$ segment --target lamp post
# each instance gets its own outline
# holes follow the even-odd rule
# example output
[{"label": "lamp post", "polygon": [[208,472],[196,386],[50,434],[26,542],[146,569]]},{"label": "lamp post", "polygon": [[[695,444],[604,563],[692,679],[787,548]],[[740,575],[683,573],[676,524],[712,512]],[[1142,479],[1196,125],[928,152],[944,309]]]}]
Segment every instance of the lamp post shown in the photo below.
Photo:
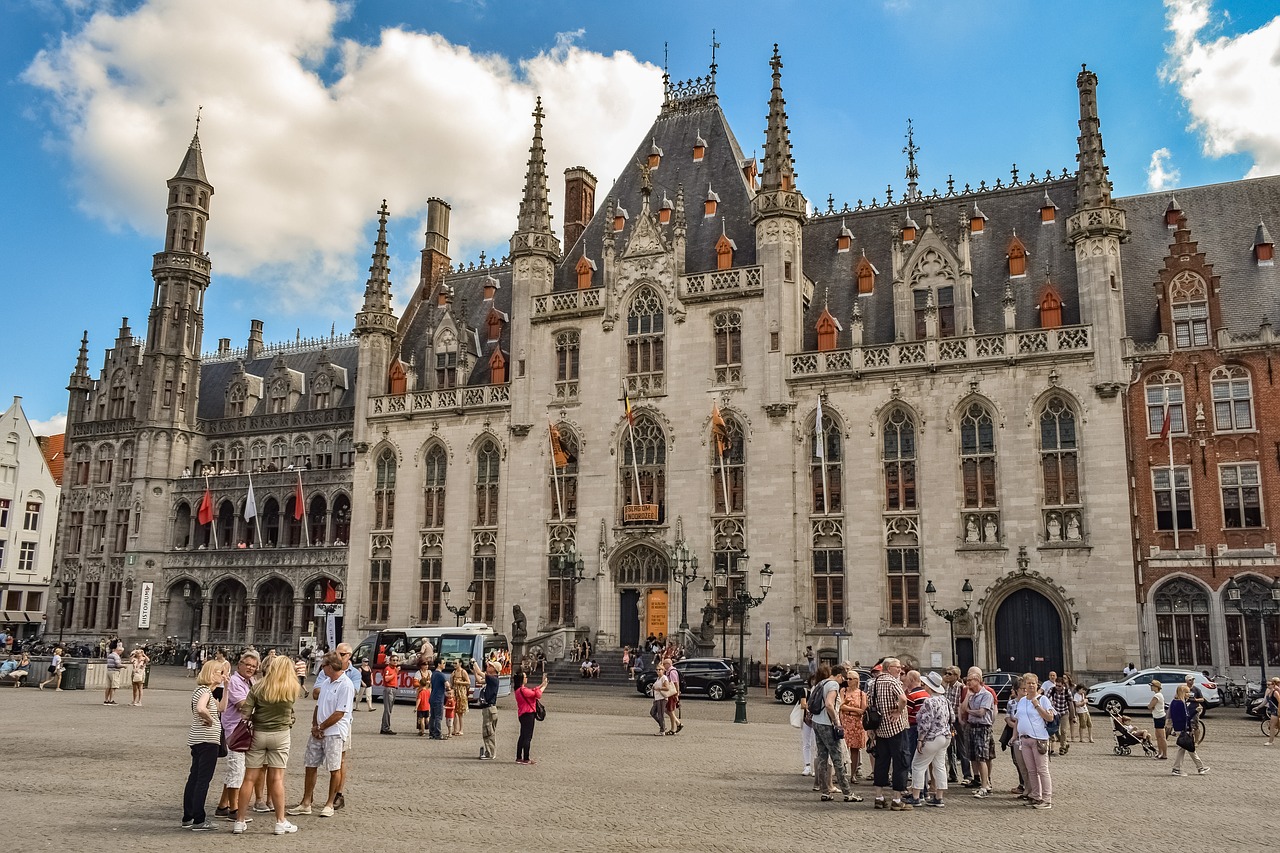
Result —
[{"label": "lamp post", "polygon": [[681,599],[681,612],[682,616],[679,628],[683,636],[688,631],[687,608],[688,603],[687,592],[689,584],[698,579],[698,559],[696,554],[691,555],[687,545],[681,541],[676,547],[670,560],[671,571],[674,579],[681,585],[682,594]]},{"label": "lamp post", "polygon": [[312,597],[315,602],[314,616],[325,616],[325,629],[326,645],[330,645],[330,650],[336,647],[337,640],[336,625],[332,644],[328,642],[329,638],[329,619],[336,619],[336,615],[342,607],[342,590],[340,586],[334,586],[334,602],[326,602],[322,600],[326,591],[326,583],[317,582],[313,587]]},{"label": "lamp post", "polygon": [[[1242,586],[1233,576],[1226,585],[1228,604],[1245,619],[1254,617],[1258,619],[1260,634],[1260,666],[1261,670],[1260,683],[1265,687],[1267,679],[1266,670],[1267,642],[1265,617],[1280,613],[1280,578],[1276,578],[1268,587],[1251,580]],[[1245,653],[1247,661],[1247,628],[1241,633],[1245,635]]]},{"label": "lamp post", "polygon": [[576,588],[579,583],[586,579],[584,575],[585,567],[585,561],[571,547],[568,551],[560,553],[556,558],[556,565],[560,582],[571,581],[573,586],[572,612],[565,621],[576,625]]},{"label": "lamp post", "polygon": [[[745,623],[749,611],[763,603],[771,587],[773,572],[767,562],[760,572],[760,597],[752,596],[747,589],[745,581],[749,557],[746,552],[739,552],[734,561],[737,573],[743,577],[743,583],[736,594],[727,600],[732,613],[739,618],[739,675],[735,693],[735,723],[747,723],[747,675],[745,651]],[[728,589],[728,564],[717,566],[716,579],[717,585],[722,589]]]},{"label": "lamp post", "polygon": [[442,590],[445,600],[445,606],[447,610],[455,616],[455,626],[460,625],[473,605],[476,591],[476,584],[473,580],[467,587],[468,600],[466,605],[456,607],[449,604],[448,599],[451,591],[448,582],[444,583]]},{"label": "lamp post", "polygon": [[202,608],[204,600],[201,588],[195,582],[188,582],[183,588],[183,599],[192,612],[189,644],[194,644],[197,631],[201,627],[202,617]]},{"label": "lamp post", "polygon": [[953,621],[967,614],[972,603],[974,591],[969,579],[966,578],[962,587],[964,606],[953,609],[939,609],[935,606],[937,592],[932,580],[927,582],[925,593],[928,605],[934,614],[944,619],[949,627],[952,665],[956,665],[956,650]]},{"label": "lamp post", "polygon": [[75,599],[76,582],[74,580],[69,583],[63,585],[63,592],[57,597],[59,602],[59,646],[64,647],[63,639],[67,618],[67,611],[68,607]]}]

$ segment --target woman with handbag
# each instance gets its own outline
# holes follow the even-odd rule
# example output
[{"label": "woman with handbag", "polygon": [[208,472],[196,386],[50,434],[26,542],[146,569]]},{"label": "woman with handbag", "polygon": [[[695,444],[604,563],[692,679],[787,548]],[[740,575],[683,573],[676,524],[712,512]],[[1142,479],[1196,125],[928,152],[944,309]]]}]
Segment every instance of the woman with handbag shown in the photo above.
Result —
[{"label": "woman with handbag", "polygon": [[55,649],[48,668],[49,677],[44,681],[39,684],[39,689],[43,690],[51,682],[55,684],[55,690],[61,693],[62,689],[60,686],[64,669],[62,659],[63,649],[59,647]]},{"label": "woman with handbag", "polygon": [[656,722],[658,726],[658,732],[654,736],[661,736],[665,734],[665,714],[667,694],[670,689],[670,685],[666,673],[670,665],[669,661],[663,659],[658,662],[656,669],[657,676],[651,687],[651,697],[653,701],[651,708],[650,715]]},{"label": "woman with handbag", "polygon": [[525,676],[522,670],[512,676],[513,690],[515,694],[520,732],[517,744],[516,764],[531,765],[537,763],[529,757],[535,724],[540,708],[540,698],[548,683],[547,675],[543,673],[541,684],[536,688],[528,687],[525,683]]},{"label": "woman with handbag", "polygon": [[216,829],[215,825],[207,819],[205,807],[210,784],[214,774],[222,742],[219,703],[213,698],[212,687],[222,685],[222,668],[217,662],[211,661],[204,664],[197,677],[197,685],[191,696],[191,709],[192,717],[188,732],[187,742],[191,756],[191,765],[184,790],[182,827],[201,832]]},{"label": "woman with handbag", "polygon": [[1012,717],[1016,723],[1019,748],[1022,755],[1026,778],[1025,794],[1030,807],[1041,810],[1052,809],[1052,783],[1049,768],[1050,736],[1047,724],[1055,718],[1056,714],[1052,701],[1040,692],[1038,676],[1034,673],[1025,673],[1022,679],[1021,695],[1011,707]]},{"label": "woman with handbag", "polygon": [[1174,700],[1170,705],[1168,717],[1176,736],[1175,744],[1179,749],[1172,768],[1172,775],[1179,776],[1185,775],[1181,769],[1182,760],[1189,752],[1200,776],[1206,774],[1211,770],[1203,762],[1197,753],[1197,746],[1194,736],[1195,711],[1191,699],[1191,690],[1187,684],[1178,685]]},{"label": "woman with handbag", "polygon": [[[273,657],[264,675],[250,690],[241,709],[242,718],[241,726],[247,725],[252,731],[252,743],[245,757],[246,774],[240,792],[237,814],[232,831],[236,835],[246,831],[250,800],[257,780],[265,771],[270,801],[274,808],[276,819],[274,831],[277,835],[296,832],[298,828],[285,817],[284,772],[287,766],[291,740],[291,728],[294,722],[294,705],[300,692],[293,662],[287,656],[280,655]],[[242,731],[238,726],[231,739]]]}]

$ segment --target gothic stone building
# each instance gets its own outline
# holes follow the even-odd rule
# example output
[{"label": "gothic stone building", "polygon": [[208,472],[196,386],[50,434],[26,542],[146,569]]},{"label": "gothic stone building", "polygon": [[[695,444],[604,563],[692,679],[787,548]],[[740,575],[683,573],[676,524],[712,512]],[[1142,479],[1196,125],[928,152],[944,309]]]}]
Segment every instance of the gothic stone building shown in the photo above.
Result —
[{"label": "gothic stone building", "polygon": [[[291,647],[313,628],[317,603],[341,597],[352,506],[353,416],[357,377],[355,340],[345,337],[264,347],[262,322],[253,320],[246,348],[233,350],[228,339],[220,340],[216,354],[202,356],[203,309],[212,266],[203,244],[214,190],[207,179],[198,136],[193,139],[176,175],[169,182],[165,249],[154,256],[152,300],[145,339],[134,338],[126,317],[96,379],[90,375],[87,332],[70,382],[66,447],[69,463],[48,629],[84,641],[117,634],[128,642],[197,641]],[[200,524],[200,509],[207,491],[212,522]],[[252,482],[254,508],[246,510]]]},{"label": "gothic stone building", "polygon": [[[1124,449],[1126,211],[1107,181],[1092,72],[1080,73],[1077,171],[922,193],[911,153],[905,195],[814,213],[797,184],[781,84],[781,60],[775,53],[762,159],[746,158],[716,100],[714,78],[667,86],[664,105],[597,209],[594,178],[580,167],[566,170],[564,248],[551,226],[539,105],[516,230],[505,262],[453,268],[448,259],[448,207],[431,201],[419,280],[402,317],[393,314],[381,234],[356,334],[360,341],[354,491],[373,500],[355,507],[347,615],[364,629],[448,620],[440,605],[506,625],[516,604],[528,617],[530,640],[556,654],[581,630],[604,648],[632,644],[649,633],[676,634],[685,617],[698,632],[704,601],[743,589],[758,596],[762,567],[771,566],[773,588],[746,622],[748,652],[777,659],[795,659],[807,644],[851,660],[898,652],[938,667],[956,658],[995,669],[1116,670],[1139,652]],[[933,584],[939,609],[959,609],[967,581],[973,604],[950,624],[933,612],[925,592]],[[725,421],[724,454],[713,437],[713,409]],[[699,577],[687,582],[685,556],[698,557]]]}]

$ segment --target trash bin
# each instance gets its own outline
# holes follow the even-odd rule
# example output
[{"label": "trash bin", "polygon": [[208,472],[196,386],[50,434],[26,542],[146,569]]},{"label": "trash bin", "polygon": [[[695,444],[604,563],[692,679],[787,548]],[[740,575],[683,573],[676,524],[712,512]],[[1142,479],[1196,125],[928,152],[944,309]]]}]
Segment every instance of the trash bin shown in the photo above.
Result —
[{"label": "trash bin", "polygon": [[86,671],[84,663],[79,661],[63,659],[64,672],[61,684],[63,690],[85,690],[85,679]]}]

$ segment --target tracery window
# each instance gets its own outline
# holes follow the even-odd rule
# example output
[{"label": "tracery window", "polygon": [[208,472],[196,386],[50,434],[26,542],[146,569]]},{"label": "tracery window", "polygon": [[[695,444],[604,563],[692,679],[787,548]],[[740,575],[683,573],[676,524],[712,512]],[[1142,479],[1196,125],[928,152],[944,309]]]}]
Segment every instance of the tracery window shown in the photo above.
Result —
[{"label": "tracery window", "polygon": [[635,294],[628,309],[626,346],[627,358],[627,380],[629,392],[635,394],[662,393],[664,386],[664,321],[663,304],[655,289],[644,285]]}]

